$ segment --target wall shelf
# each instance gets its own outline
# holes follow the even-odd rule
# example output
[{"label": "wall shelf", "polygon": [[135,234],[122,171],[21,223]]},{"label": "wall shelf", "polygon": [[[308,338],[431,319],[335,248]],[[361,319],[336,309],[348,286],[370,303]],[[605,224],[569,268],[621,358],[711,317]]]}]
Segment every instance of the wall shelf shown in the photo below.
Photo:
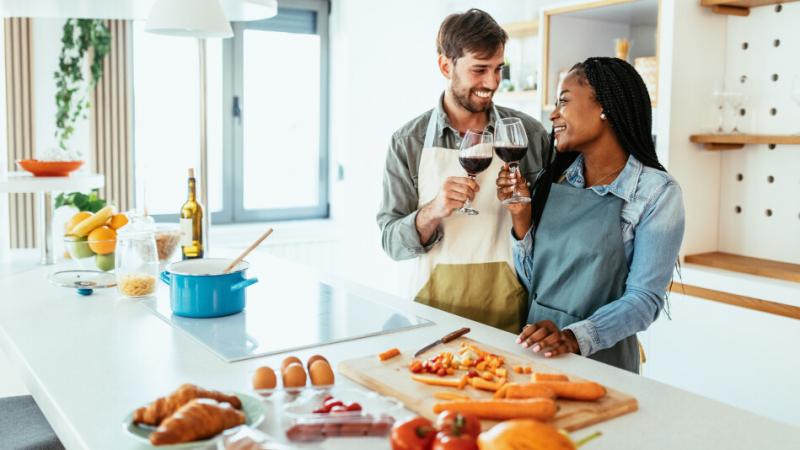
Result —
[{"label": "wall shelf", "polygon": [[770,135],[748,134],[696,134],[690,136],[690,141],[694,143],[703,144],[703,147],[708,150],[727,150],[740,149],[749,144],[767,144],[800,145],[800,135]]},{"label": "wall shelf", "polygon": [[701,6],[710,8],[713,13],[728,15],[744,16],[748,16],[750,12],[750,8],[791,2],[796,0],[701,0]]},{"label": "wall shelf", "polygon": [[719,252],[709,252],[700,254],[686,255],[684,259],[685,263],[693,264],[736,272],[795,282],[800,282],[800,264],[794,264],[727,253]]}]

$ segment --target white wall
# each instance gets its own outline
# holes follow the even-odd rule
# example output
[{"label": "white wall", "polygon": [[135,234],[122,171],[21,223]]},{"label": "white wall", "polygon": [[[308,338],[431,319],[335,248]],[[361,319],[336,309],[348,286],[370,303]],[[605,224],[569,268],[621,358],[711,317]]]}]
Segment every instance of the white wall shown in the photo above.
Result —
[{"label": "white wall", "polygon": [[[34,141],[36,146],[35,155],[42,149],[58,146],[55,136],[55,126],[56,108],[55,99],[56,87],[53,73],[58,70],[58,60],[61,47],[62,28],[64,23],[63,19],[37,19],[32,20],[33,70],[34,124]],[[89,171],[91,167],[91,146],[90,123],[88,119],[78,121],[74,134],[70,141],[70,148],[78,150],[82,153],[85,163],[80,171]]]},{"label": "white wall", "polygon": [[[8,157],[6,119],[5,66],[4,21],[0,21],[0,79],[2,79],[2,83],[0,83],[0,173],[5,173],[8,169],[7,161]],[[9,233],[8,194],[0,193],[0,263],[9,260]]]}]

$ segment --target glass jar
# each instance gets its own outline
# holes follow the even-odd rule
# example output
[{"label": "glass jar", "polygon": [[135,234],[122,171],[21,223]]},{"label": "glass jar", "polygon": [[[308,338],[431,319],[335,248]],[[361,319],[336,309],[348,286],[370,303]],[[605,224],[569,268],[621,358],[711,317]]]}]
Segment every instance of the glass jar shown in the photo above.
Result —
[{"label": "glass jar", "polygon": [[159,262],[153,227],[145,224],[141,224],[123,232],[117,236],[116,257],[116,273],[118,290],[124,297],[135,298],[149,296],[155,293],[158,285],[157,281],[159,273]]}]

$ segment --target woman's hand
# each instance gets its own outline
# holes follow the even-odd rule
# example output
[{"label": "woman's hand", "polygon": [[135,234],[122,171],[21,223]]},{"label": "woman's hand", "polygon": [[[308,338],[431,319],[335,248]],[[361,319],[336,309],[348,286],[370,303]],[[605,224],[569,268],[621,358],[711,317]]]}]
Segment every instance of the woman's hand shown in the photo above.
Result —
[{"label": "woman's hand", "polygon": [[534,352],[541,353],[546,357],[552,357],[566,353],[579,353],[579,347],[576,339],[574,335],[570,330],[562,331],[558,328],[556,324],[548,320],[544,320],[533,324],[527,324],[517,338],[517,342],[526,348],[531,348]]},{"label": "woman's hand", "polygon": [[[521,176],[518,170],[512,175],[509,169],[508,164],[504,164],[499,173],[496,181],[497,191],[497,197],[501,202],[512,196],[515,185],[519,195],[530,197],[529,190],[525,178]],[[530,203],[517,203],[515,204],[504,205],[511,213],[514,216],[520,215],[526,212],[530,214]]]},{"label": "woman's hand", "polygon": [[[506,199],[512,196],[515,185],[520,196],[530,196],[528,187],[525,178],[521,176],[518,169],[512,177],[509,169],[508,164],[504,164],[499,173],[496,181],[497,197],[501,202]],[[530,203],[513,203],[504,206],[508,209],[511,214],[512,218],[514,233],[517,239],[522,239],[531,227],[532,217]]]}]

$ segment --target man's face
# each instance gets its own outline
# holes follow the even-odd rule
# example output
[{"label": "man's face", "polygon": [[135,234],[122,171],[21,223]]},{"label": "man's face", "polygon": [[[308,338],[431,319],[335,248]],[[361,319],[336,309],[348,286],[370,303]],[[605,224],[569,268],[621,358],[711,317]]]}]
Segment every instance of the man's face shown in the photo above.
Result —
[{"label": "man's face", "polygon": [[504,48],[500,47],[496,53],[490,57],[480,56],[468,51],[454,62],[450,59],[450,88],[455,98],[462,107],[473,113],[485,112],[491,107],[493,94],[497,89],[501,80],[501,72],[504,61]]}]

